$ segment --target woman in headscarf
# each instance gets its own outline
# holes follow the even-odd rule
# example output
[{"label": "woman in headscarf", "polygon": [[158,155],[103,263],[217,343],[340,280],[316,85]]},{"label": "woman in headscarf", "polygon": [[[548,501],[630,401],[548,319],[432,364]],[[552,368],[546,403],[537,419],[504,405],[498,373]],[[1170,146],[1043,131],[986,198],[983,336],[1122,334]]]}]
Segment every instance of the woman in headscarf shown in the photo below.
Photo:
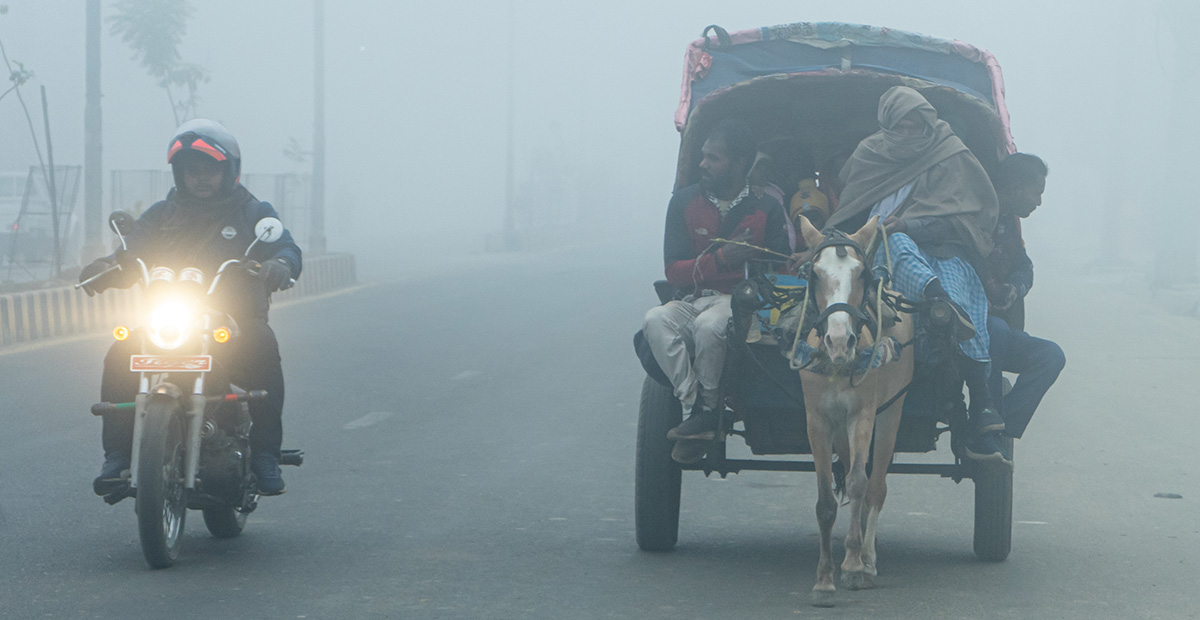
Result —
[{"label": "woman in headscarf", "polygon": [[[988,368],[987,297],[973,264],[981,265],[992,249],[990,231],[994,228],[998,212],[997,198],[988,176],[979,162],[922,95],[909,87],[894,86],[880,98],[877,116],[881,130],[862,140],[841,172],[842,194],[828,224],[844,230],[855,230],[870,217],[878,217],[887,226],[892,262],[892,286],[908,299],[928,301],[927,307],[953,308],[948,315],[963,354],[957,361],[970,393],[970,421],[976,433],[966,446],[968,458],[1012,464],[1000,448],[999,433],[1005,426],[993,406],[986,382]],[[878,252],[877,260],[884,261],[885,252]]]}]

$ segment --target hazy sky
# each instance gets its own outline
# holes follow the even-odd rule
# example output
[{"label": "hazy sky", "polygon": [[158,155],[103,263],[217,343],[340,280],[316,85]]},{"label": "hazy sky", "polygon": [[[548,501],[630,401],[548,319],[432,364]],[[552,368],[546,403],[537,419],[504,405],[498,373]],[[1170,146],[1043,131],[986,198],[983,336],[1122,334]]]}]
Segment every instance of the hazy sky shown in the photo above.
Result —
[{"label": "hazy sky", "polygon": [[[510,28],[514,29],[517,179],[529,178],[541,162],[551,161],[572,178],[602,178],[615,213],[645,215],[636,225],[660,228],[673,179],[678,137],[671,120],[679,92],[684,48],[710,22],[734,30],[799,21],[839,21],[884,25],[968,42],[994,52],[1004,70],[1017,147],[1045,156],[1052,170],[1045,206],[1029,229],[1031,239],[1057,237],[1070,226],[1079,227],[1069,242],[1099,238],[1096,208],[1114,190],[1109,180],[1117,169],[1146,180],[1151,153],[1164,137],[1174,52],[1169,32],[1147,2],[944,1],[798,2],[791,0],[732,3],[726,0],[567,2],[528,0],[506,2],[327,0],[328,202],[333,246],[353,242],[346,220],[358,230],[400,229],[412,239],[447,239],[474,251],[483,233],[499,229],[503,214],[506,98]],[[208,0],[197,3],[183,47],[184,59],[207,66],[212,80],[201,87],[200,115],[222,120],[240,139],[247,172],[305,171],[282,154],[290,136],[311,145],[312,107],[312,3],[300,0]],[[38,77],[23,90],[40,128],[39,84],[48,87],[57,161],[81,164],[84,81],[84,2],[80,0],[0,0],[10,11],[0,18],[0,35],[10,58],[23,61]],[[174,123],[164,94],[131,58],[131,52],[107,31],[103,37],[104,151],[106,169],[161,169]],[[35,161],[16,99],[0,100],[0,170],[19,170]]]}]

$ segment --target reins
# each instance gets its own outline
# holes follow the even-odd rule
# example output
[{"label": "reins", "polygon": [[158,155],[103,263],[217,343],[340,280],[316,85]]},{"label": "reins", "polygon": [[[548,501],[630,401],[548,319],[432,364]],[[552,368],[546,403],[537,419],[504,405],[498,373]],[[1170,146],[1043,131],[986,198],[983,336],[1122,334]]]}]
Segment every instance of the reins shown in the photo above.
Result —
[{"label": "reins", "polygon": [[[845,312],[866,325],[871,333],[873,341],[872,355],[864,373],[869,372],[878,359],[880,348],[880,337],[883,327],[883,315],[882,311],[884,278],[878,278],[874,326],[870,322],[870,317],[858,307],[842,302],[829,305],[818,316],[811,328],[807,328],[805,323],[812,284],[812,261],[802,269],[808,273],[805,297],[797,330],[789,356],[789,365],[794,370],[802,370],[807,365],[797,365],[796,360],[796,352],[800,339],[810,331],[823,323],[831,315],[837,312]],[[814,250],[813,259],[817,260],[824,249],[831,247],[848,247],[855,250],[863,262],[864,276],[870,273],[869,262],[870,254],[858,243],[842,232],[835,229],[830,229],[825,232],[825,238]],[[890,246],[887,241],[886,228],[881,222],[867,247],[873,247],[881,233],[887,259],[887,273],[890,274],[891,266]],[[850,381],[853,388],[854,371],[850,371]]]}]

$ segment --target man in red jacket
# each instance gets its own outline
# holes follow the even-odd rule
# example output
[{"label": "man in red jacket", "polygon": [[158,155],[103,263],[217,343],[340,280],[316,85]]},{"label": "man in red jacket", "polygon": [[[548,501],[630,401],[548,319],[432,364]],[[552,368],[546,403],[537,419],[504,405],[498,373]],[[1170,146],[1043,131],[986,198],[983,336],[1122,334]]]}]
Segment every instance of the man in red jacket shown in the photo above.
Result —
[{"label": "man in red jacket", "polygon": [[[656,361],[670,380],[688,418],[669,432],[667,437],[678,442],[672,456],[680,462],[693,462],[703,456],[705,445],[715,437],[721,406],[718,389],[726,354],[726,336],[731,315],[730,290],[745,277],[744,263],[760,253],[744,243],[784,254],[790,253],[785,212],[776,198],[752,192],[746,178],[757,153],[757,144],[746,127],[733,120],[716,125],[701,149],[700,184],[677,190],[669,203],[664,243],[665,270],[667,279],[683,297],[649,310],[642,329]],[[740,243],[715,242],[720,238]]]}]

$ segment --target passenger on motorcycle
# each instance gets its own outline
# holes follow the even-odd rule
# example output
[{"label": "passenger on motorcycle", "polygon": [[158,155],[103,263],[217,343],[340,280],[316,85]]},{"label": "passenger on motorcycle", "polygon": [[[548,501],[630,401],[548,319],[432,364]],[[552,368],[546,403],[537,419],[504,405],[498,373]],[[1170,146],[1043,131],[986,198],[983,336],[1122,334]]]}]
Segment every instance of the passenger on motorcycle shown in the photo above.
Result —
[{"label": "passenger on motorcycle", "polygon": [[[196,118],[181,125],[169,142],[167,157],[175,178],[175,188],[138,218],[133,231],[126,237],[127,249],[99,259],[81,270],[81,283],[119,263],[124,269],[108,273],[82,287],[90,296],[112,287],[128,288],[136,282],[139,271],[131,267],[134,258],[142,258],[147,264],[175,268],[197,267],[211,277],[225,260],[242,258],[255,238],[255,224],[262,218],[278,216],[270,204],[257,200],[240,182],[241,159],[237,140],[219,122]],[[280,494],[285,487],[279,470],[284,382],[277,340],[267,321],[270,293],[290,287],[302,270],[301,252],[287,230],[276,242],[255,244],[248,257],[262,264],[256,276],[236,269],[221,279],[223,292],[214,302],[236,322],[240,332],[217,362],[227,368],[230,380],[246,390],[267,390],[267,398],[251,402],[251,467],[262,495]],[[102,438],[105,459],[100,476],[94,480],[94,491],[101,497],[117,491],[124,483],[122,472],[129,469],[132,451],[133,410],[104,414]],[[132,402],[138,390],[137,375],[129,370],[137,339],[115,342],[105,358],[100,400],[113,403]]]}]

